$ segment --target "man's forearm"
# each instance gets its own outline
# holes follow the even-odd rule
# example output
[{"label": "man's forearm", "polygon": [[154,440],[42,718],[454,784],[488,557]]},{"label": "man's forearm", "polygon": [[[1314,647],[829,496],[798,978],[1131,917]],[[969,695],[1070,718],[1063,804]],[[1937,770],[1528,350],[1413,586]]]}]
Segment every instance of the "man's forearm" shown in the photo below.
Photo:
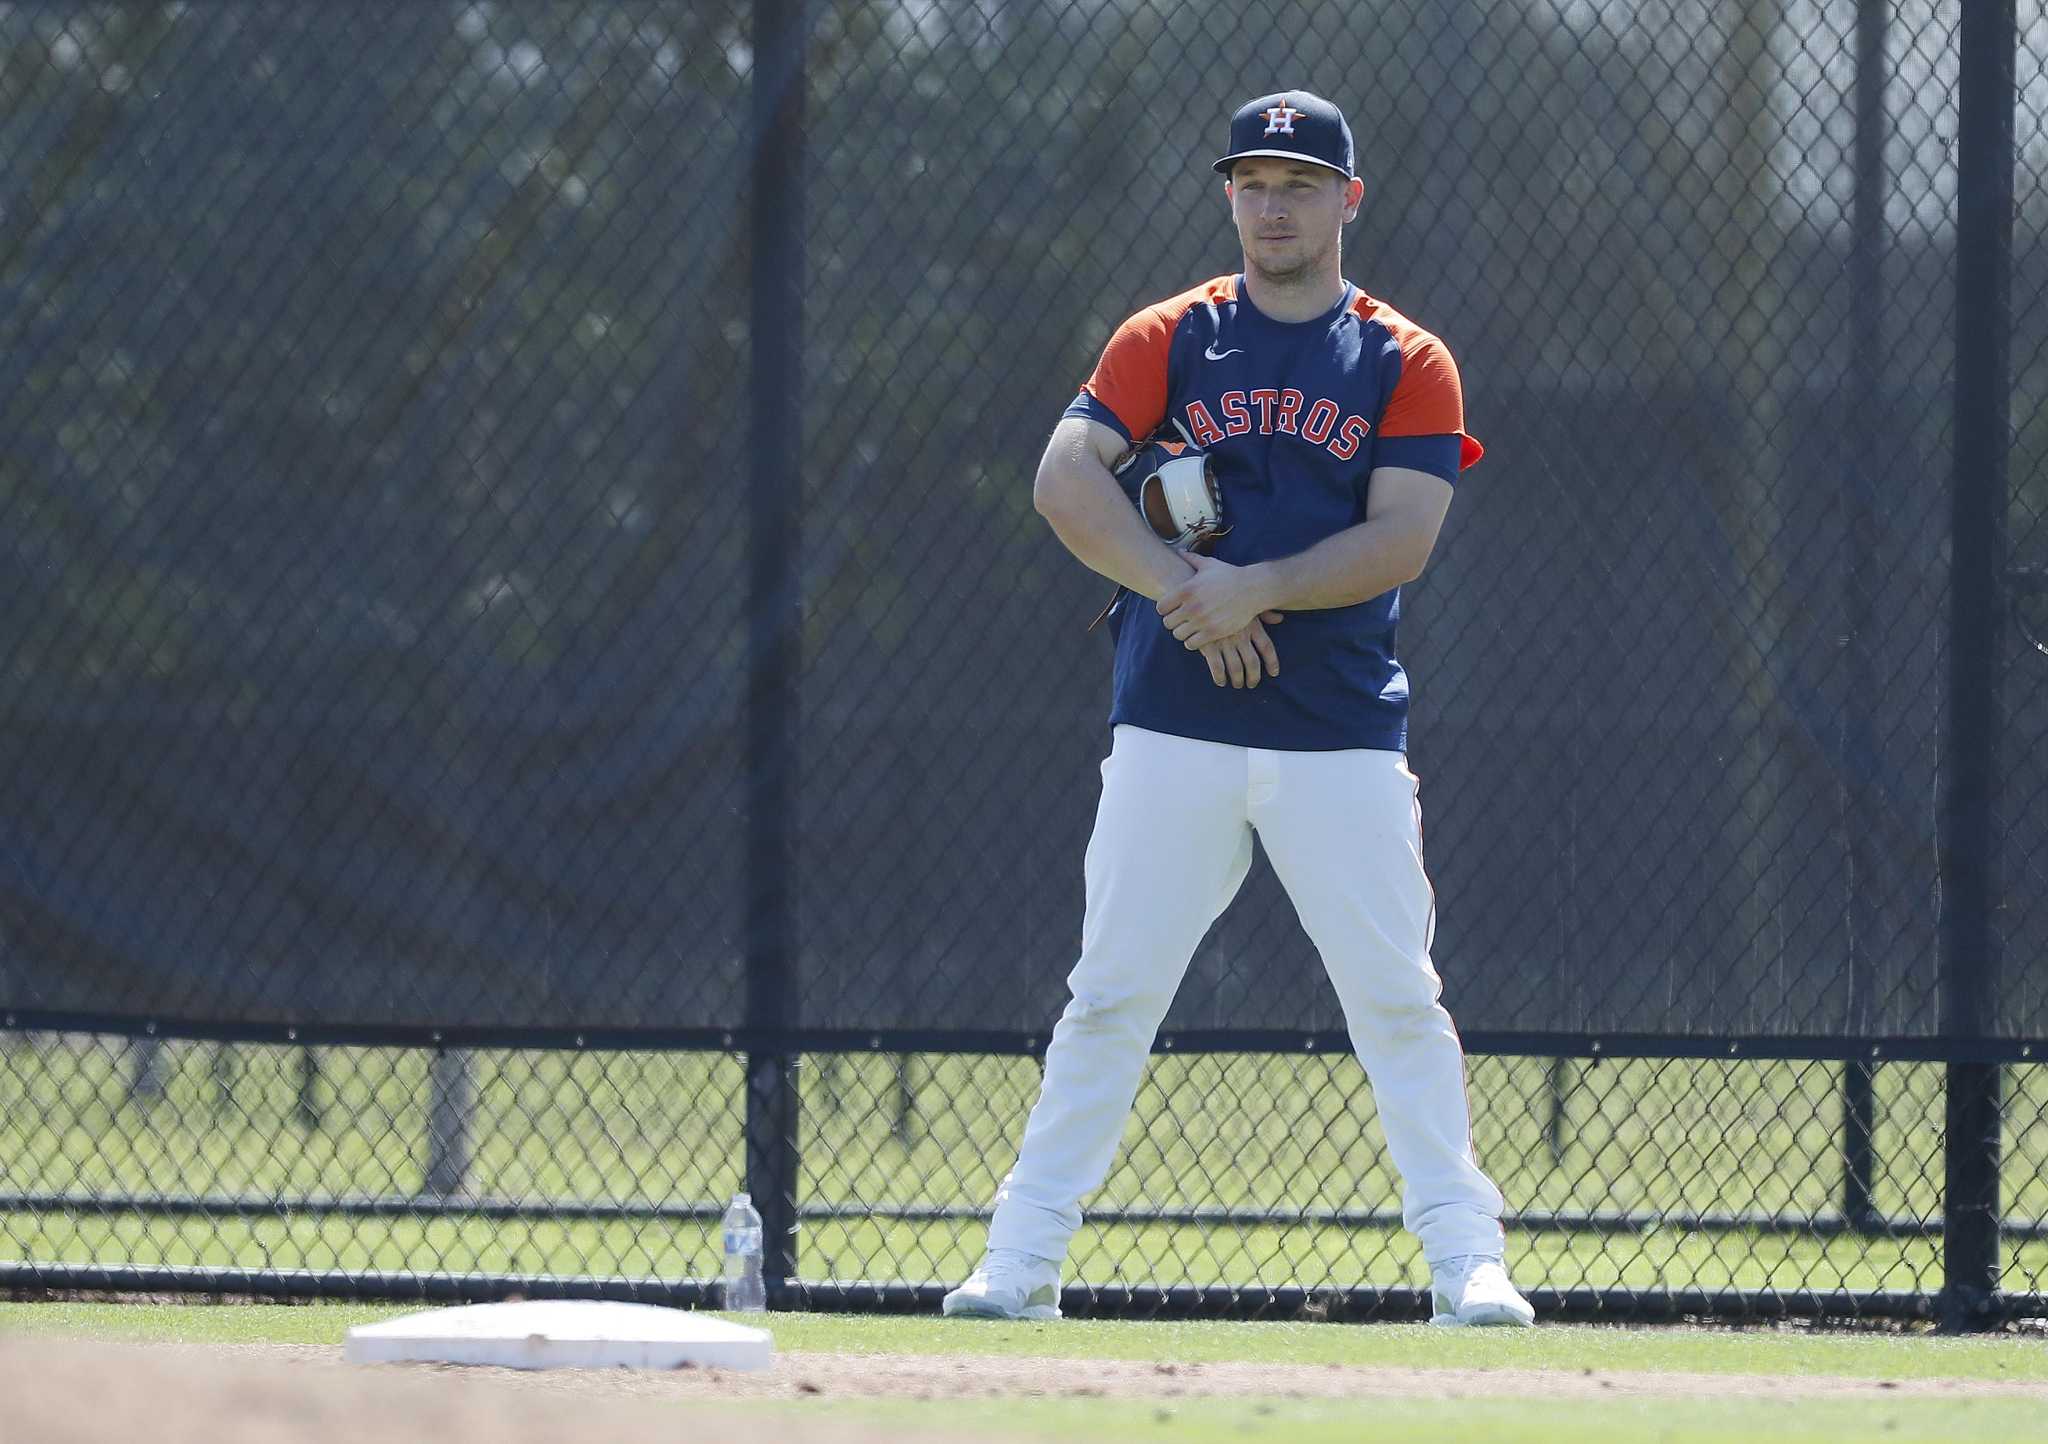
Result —
[{"label": "man's forearm", "polygon": [[1435,536],[1433,530],[1424,538],[1395,523],[1366,522],[1339,532],[1296,555],[1254,564],[1261,601],[1266,609],[1284,611],[1329,609],[1355,605],[1386,593],[1418,577]]},{"label": "man's forearm", "polygon": [[1089,568],[1154,601],[1189,574],[1189,564],[1155,536],[1136,510],[1111,483],[1104,485],[1070,484],[1058,489],[1059,502],[1039,507],[1063,545]]}]

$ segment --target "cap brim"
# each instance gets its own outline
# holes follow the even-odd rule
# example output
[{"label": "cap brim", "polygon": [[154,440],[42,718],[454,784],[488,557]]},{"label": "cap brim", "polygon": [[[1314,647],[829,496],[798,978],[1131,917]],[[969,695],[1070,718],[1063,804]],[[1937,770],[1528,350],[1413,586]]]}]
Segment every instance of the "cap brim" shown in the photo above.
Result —
[{"label": "cap brim", "polygon": [[1238,160],[1256,157],[1269,157],[1306,163],[1329,169],[1347,179],[1353,178],[1352,174],[1338,166],[1298,151],[1266,149],[1254,149],[1227,155],[1213,162],[1212,169],[1219,173],[1228,174],[1229,167]]}]

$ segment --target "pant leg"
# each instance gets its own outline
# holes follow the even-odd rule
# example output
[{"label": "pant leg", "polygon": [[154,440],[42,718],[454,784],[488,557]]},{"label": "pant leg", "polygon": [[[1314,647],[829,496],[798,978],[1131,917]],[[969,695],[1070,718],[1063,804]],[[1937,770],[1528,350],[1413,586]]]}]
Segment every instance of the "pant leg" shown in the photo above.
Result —
[{"label": "pant leg", "polygon": [[1061,1259],[1081,1221],[1080,1201],[1100,1185],[1114,1157],[1154,1039],[1196,947],[1245,879],[1253,849],[1246,813],[1246,749],[1119,726],[1103,770],[1103,792],[1085,861],[1086,903],[1080,958],[1067,979],[1072,996],[1049,1042],[1041,1093],[1028,1122],[1015,1166],[997,1192],[988,1245]]},{"label": "pant leg", "polygon": [[1477,1165],[1472,1145],[1462,1046],[1451,1018],[1438,1000],[1442,988],[1430,954],[1435,899],[1423,867],[1417,782],[1398,752],[1356,750],[1327,752],[1253,752],[1252,819],[1261,841],[1330,975],[1359,1058],[1366,1068],[1393,1162],[1404,1180],[1404,1222],[1432,1262],[1463,1254],[1500,1253],[1502,1196]]}]

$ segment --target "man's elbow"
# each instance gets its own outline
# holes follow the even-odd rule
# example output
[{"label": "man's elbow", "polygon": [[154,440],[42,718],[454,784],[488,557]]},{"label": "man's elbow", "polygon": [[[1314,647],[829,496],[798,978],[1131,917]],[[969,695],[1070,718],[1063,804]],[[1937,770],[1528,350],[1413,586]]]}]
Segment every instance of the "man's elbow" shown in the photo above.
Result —
[{"label": "man's elbow", "polygon": [[1396,568],[1400,579],[1395,585],[1404,586],[1417,580],[1425,570],[1433,549],[1435,537],[1433,531],[1427,535],[1409,537],[1395,553]]},{"label": "man's elbow", "polygon": [[1075,505],[1076,489],[1071,481],[1052,469],[1042,469],[1035,478],[1033,499],[1035,510],[1050,523],[1057,527],[1061,521],[1071,516]]}]

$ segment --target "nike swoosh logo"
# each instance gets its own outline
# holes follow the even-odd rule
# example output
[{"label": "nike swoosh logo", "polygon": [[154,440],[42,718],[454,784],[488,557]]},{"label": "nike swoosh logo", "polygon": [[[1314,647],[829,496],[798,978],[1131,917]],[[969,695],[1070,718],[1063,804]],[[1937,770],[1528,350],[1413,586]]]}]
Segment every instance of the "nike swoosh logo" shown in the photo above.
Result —
[{"label": "nike swoosh logo", "polygon": [[1205,350],[1204,354],[1206,359],[1217,361],[1234,354],[1242,354],[1242,348],[1233,348],[1220,352],[1216,351],[1212,342]]}]

